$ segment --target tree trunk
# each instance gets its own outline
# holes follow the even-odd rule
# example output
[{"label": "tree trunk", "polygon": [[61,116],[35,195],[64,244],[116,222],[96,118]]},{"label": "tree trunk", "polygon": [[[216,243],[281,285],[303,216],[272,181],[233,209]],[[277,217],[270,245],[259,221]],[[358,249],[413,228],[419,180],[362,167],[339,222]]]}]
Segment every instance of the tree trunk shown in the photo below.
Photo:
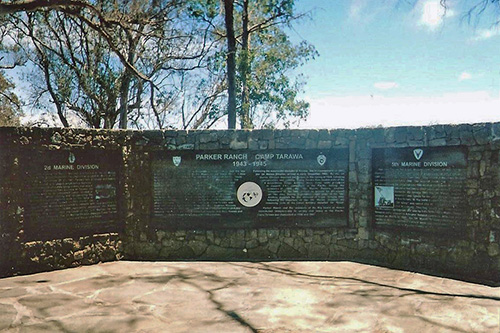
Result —
[{"label": "tree trunk", "polygon": [[244,129],[252,129],[253,127],[252,121],[250,115],[250,108],[248,83],[249,59],[250,39],[250,35],[248,30],[249,20],[249,14],[248,10],[249,4],[249,0],[244,0],[243,3],[242,30],[242,50],[240,66],[240,73],[242,84],[241,99],[241,127]]},{"label": "tree trunk", "polygon": [[47,89],[49,92],[51,96],[56,107],[57,113],[60,120],[63,125],[63,127],[70,127],[66,117],[65,116],[63,112],[62,102],[59,99],[57,95],[52,86],[51,81],[49,69],[49,65],[48,61],[45,56],[46,55],[41,54],[40,50],[39,53],[42,58],[42,59],[41,63],[43,68],[45,81],[46,81]]},{"label": "tree trunk", "polygon": [[228,45],[227,64],[228,95],[228,129],[236,129],[236,83],[235,85],[236,77],[236,63],[235,59],[236,51],[236,42],[234,30],[233,0],[224,0],[226,33]]},{"label": "tree trunk", "polygon": [[126,68],[122,81],[120,89],[120,99],[119,122],[119,129],[127,129],[128,117],[128,107],[129,91],[131,79],[131,73]]}]

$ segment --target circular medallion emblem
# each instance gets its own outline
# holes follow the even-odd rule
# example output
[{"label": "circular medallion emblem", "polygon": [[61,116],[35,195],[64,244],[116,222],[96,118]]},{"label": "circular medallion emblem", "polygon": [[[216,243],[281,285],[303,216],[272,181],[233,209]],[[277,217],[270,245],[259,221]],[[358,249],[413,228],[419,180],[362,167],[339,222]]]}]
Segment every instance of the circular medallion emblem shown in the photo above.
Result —
[{"label": "circular medallion emblem", "polygon": [[239,186],[237,192],[237,196],[239,203],[246,207],[254,207],[260,203],[262,199],[263,193],[261,187],[257,183],[253,182],[245,182]]}]

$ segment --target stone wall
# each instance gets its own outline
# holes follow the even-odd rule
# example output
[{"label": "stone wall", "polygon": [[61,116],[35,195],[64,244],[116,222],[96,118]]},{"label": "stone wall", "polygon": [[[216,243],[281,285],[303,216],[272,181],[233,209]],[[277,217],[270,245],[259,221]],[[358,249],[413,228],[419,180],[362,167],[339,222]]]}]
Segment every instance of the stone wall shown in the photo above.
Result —
[{"label": "stone wall", "polygon": [[[104,131],[49,129],[0,128],[1,197],[0,254],[2,274],[6,275],[73,266],[123,258],[130,260],[277,260],[285,259],[306,260],[352,260],[488,283],[500,283],[500,183],[499,179],[500,124],[381,128],[350,130],[161,131]],[[344,148],[349,149],[347,226],[292,226],[288,224],[262,227],[248,226],[239,228],[191,227],[160,228],[152,223],[152,155],[167,151],[213,151],[221,149],[244,151],[259,151],[296,148],[305,149],[321,149]],[[101,230],[95,234],[88,231],[66,237],[58,236],[53,239],[28,239],[24,222],[23,189],[27,186],[20,171],[24,170],[21,156],[31,149],[46,151],[98,150],[120,152],[122,160],[118,190],[122,194],[116,197],[120,213],[114,218],[109,231]],[[410,228],[375,224],[373,153],[376,149],[406,147],[426,149],[436,147],[459,147],[465,151],[466,163],[464,186],[464,199],[467,215],[459,229],[436,227],[439,221],[429,222],[430,227]],[[224,221],[225,225],[231,225],[232,221]]]},{"label": "stone wall", "polygon": [[[25,200],[28,189],[32,185],[26,173],[43,162],[31,158],[37,153],[48,156],[76,150],[100,150],[104,152],[115,151],[120,155],[125,142],[126,132],[115,132],[30,128],[0,128],[0,276],[6,276],[44,271],[97,263],[103,261],[117,260],[123,257],[123,244],[119,232],[99,230],[99,221],[95,221],[96,231],[80,233],[72,231],[70,227],[54,225],[55,221],[50,219],[36,222],[45,226],[27,226],[26,215],[27,208]],[[47,234],[42,235],[38,233],[47,226]],[[65,221],[69,226],[72,221]]]}]

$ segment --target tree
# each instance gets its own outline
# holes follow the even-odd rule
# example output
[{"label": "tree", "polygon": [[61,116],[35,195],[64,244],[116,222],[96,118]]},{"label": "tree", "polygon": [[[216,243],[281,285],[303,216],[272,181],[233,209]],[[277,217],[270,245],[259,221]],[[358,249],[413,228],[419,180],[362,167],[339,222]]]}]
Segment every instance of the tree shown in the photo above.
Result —
[{"label": "tree", "polygon": [[[49,94],[63,126],[69,126],[68,115],[74,114],[90,127],[114,128],[117,124],[121,128],[126,128],[129,122],[139,127],[144,125],[144,116],[149,113],[155,121],[153,126],[162,128],[166,125],[162,115],[166,110],[161,109],[173,105],[171,99],[176,97],[172,92],[176,74],[200,67],[210,46],[207,42],[207,30],[205,26],[193,22],[181,4],[175,1],[165,1],[160,5],[155,1],[139,0],[124,2],[118,1],[103,1],[98,7],[101,14],[108,20],[120,20],[120,27],[106,38],[79,16],[71,15],[57,10],[32,12],[11,16],[8,30],[17,44],[40,70],[45,84],[40,86],[34,99],[39,100],[41,95]],[[110,51],[110,42],[115,45],[114,50],[120,53],[129,66],[125,66],[115,53]],[[136,75],[136,71],[148,78]]]},{"label": "tree", "polygon": [[[296,99],[303,83],[300,78],[295,81],[290,78],[290,72],[317,55],[316,49],[305,41],[297,45],[293,45],[284,29],[298,19],[303,18],[306,14],[296,14],[294,10],[295,4],[294,0],[248,0],[236,1],[234,11],[231,7],[233,0],[224,0],[226,27],[224,36],[228,42],[227,65],[228,83],[231,79],[233,72],[237,72],[236,84],[233,88],[229,83],[228,90],[228,97],[237,96],[237,107],[241,128],[272,127],[280,123],[288,127],[292,119],[304,119],[308,113],[308,103]],[[237,56],[237,70],[233,67],[231,58],[235,51]],[[237,28],[232,29],[232,21],[237,22]],[[237,49],[233,52],[234,44]]]},{"label": "tree", "polygon": [[0,71],[0,126],[19,126],[20,122],[20,116],[22,115],[21,108],[21,103],[19,99],[13,91],[15,87],[13,83],[5,77],[4,73]]},{"label": "tree", "polygon": [[[292,118],[300,119],[307,114],[308,104],[296,98],[303,82],[288,77],[289,72],[316,54],[314,48],[304,43],[294,47],[283,30],[301,15],[294,15],[294,0],[235,1],[200,0],[136,0],[90,1],[26,0],[22,1],[1,1],[0,16],[8,18],[9,24],[1,27],[39,70],[36,74],[38,81],[34,102],[48,101],[53,104],[63,126],[70,126],[76,116],[89,127],[186,128],[208,128],[227,115],[234,129],[238,115],[241,128],[273,126],[279,123],[287,125]],[[226,19],[233,21],[234,38],[229,35]],[[225,15],[221,4],[234,7],[227,10],[233,16]],[[228,84],[227,77],[233,77]]]},{"label": "tree", "polygon": [[236,41],[234,29],[234,0],[224,0],[224,9],[226,33],[227,45],[228,45],[227,58],[227,69],[228,91],[228,128],[233,130],[236,126],[236,52]]}]

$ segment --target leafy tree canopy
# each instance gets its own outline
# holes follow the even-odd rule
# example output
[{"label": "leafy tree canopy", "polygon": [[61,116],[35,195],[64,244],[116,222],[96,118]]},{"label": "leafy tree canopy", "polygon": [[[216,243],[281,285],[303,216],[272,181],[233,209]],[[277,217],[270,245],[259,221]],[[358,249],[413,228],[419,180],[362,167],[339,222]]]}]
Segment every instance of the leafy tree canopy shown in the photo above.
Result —
[{"label": "leafy tree canopy", "polygon": [[0,126],[18,126],[20,123],[20,116],[22,115],[21,108],[21,103],[19,99],[13,91],[15,87],[13,83],[7,78],[4,73],[0,71]]}]

